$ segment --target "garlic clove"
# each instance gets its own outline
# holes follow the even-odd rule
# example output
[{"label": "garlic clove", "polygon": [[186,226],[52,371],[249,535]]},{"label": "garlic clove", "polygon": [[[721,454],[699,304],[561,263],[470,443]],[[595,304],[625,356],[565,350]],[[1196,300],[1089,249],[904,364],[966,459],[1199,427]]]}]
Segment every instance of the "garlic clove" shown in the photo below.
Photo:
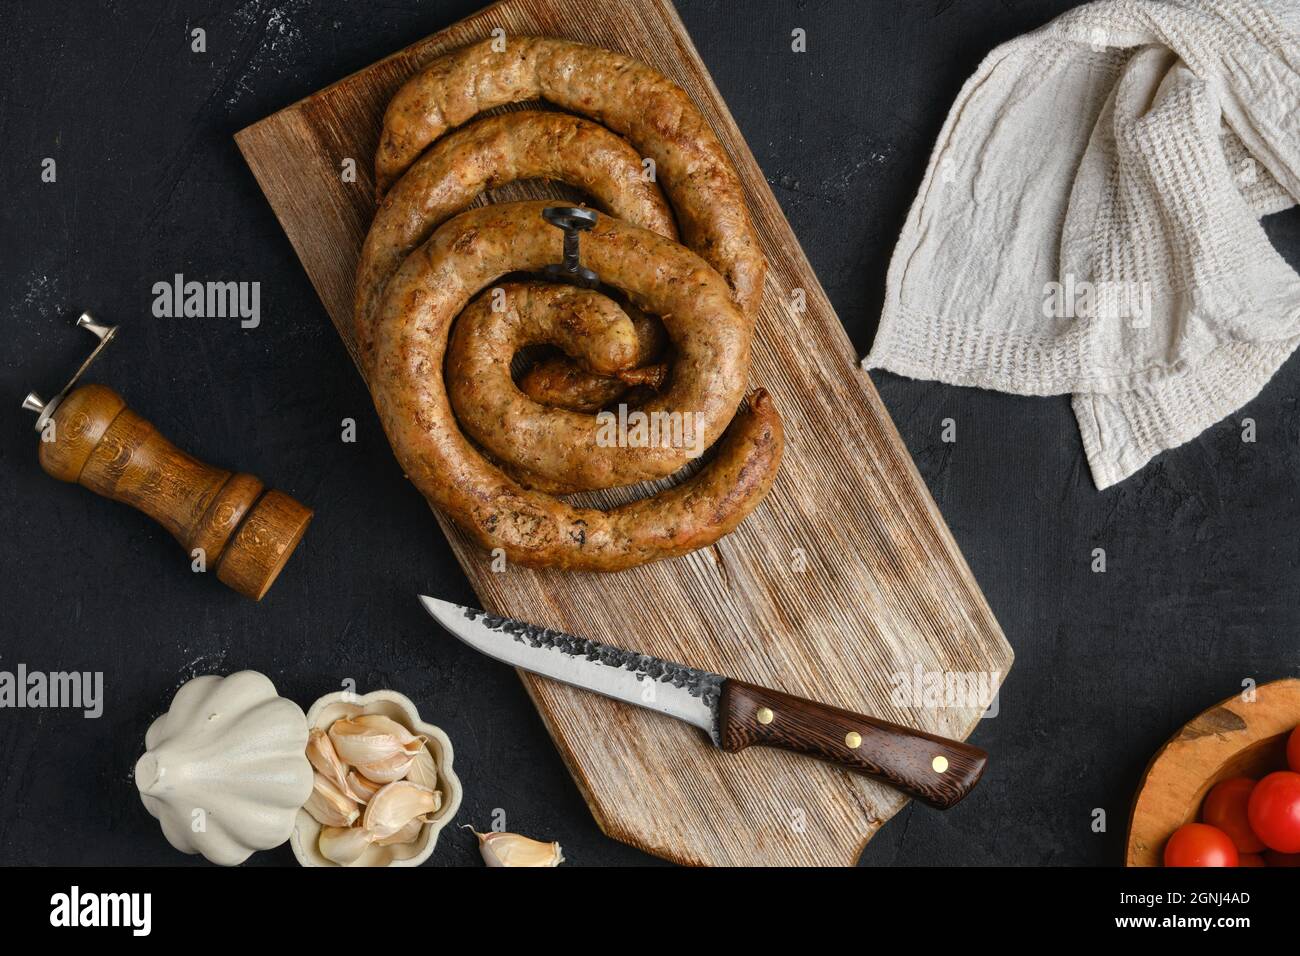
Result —
[{"label": "garlic clove", "polygon": [[356,718],[336,720],[329,729],[329,736],[340,759],[374,782],[388,783],[400,779],[406,774],[412,760],[424,746],[422,738],[415,736],[395,721],[378,715],[363,715]]},{"label": "garlic clove", "polygon": [[404,778],[429,789],[437,789],[437,769],[435,760],[427,746],[423,746],[420,752],[416,755]]},{"label": "garlic clove", "polygon": [[367,728],[377,733],[389,734],[397,738],[405,746],[417,740],[422,744],[426,741],[425,737],[413,733],[404,725],[386,716],[377,714],[366,714],[353,718],[354,722]]},{"label": "garlic clove", "polygon": [[414,842],[420,835],[426,823],[432,818],[428,815],[422,815],[411,820],[393,835],[388,837],[379,839],[375,841],[377,845],[384,846],[407,844]]},{"label": "garlic clove", "polygon": [[347,793],[348,789],[346,778],[347,768],[339,758],[337,753],[327,734],[318,728],[314,728],[310,731],[305,753],[314,769],[328,779],[339,792]]},{"label": "garlic clove", "polygon": [[383,787],[373,796],[367,805],[362,820],[362,825],[379,839],[393,836],[415,818],[436,812],[441,806],[441,793],[405,780],[398,780]]},{"label": "garlic clove", "polygon": [[415,757],[404,753],[398,753],[382,760],[357,765],[356,770],[369,779],[382,785],[401,780],[406,776],[414,761]]},{"label": "garlic clove", "polygon": [[321,853],[329,861],[346,866],[357,861],[374,840],[373,834],[361,827],[339,827],[327,826],[321,829],[318,845]]},{"label": "garlic clove", "polygon": [[480,852],[488,867],[556,867],[564,861],[559,842],[546,843],[530,839],[518,834],[501,832],[479,833],[471,829],[480,840]]},{"label": "garlic clove", "polygon": [[358,803],[367,804],[374,795],[384,784],[375,782],[354,771],[349,771],[346,779],[347,791]]},{"label": "garlic clove", "polygon": [[339,790],[324,776],[317,771],[314,775],[313,790],[304,807],[311,816],[324,826],[339,827],[348,827],[362,814],[355,801]]}]

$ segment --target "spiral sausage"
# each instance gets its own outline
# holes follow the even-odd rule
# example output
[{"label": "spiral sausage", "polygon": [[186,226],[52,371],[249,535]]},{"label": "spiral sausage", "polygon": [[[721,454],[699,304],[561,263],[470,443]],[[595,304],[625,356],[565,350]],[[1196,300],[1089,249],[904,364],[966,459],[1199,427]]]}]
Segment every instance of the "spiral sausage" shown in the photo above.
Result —
[{"label": "spiral sausage", "polygon": [[[524,565],[595,571],[617,570],[694,550],[728,533],[762,500],[774,478],[784,444],[780,417],[761,388],[743,402],[754,323],[766,269],[737,178],[713,132],[682,90],[652,70],[618,54],[561,40],[522,37],[496,52],[492,40],[446,55],[402,86],[388,107],[375,163],[380,204],[357,273],[356,334],[382,423],[404,469],[424,495],[483,544]],[[505,275],[539,271],[563,258],[563,233],[540,216],[549,203],[512,203],[465,211],[487,188],[530,177],[561,180],[585,192],[610,213],[581,235],[580,259],[610,293],[532,282],[500,282]],[[692,478],[670,489],[606,511],[573,506],[553,496],[667,477],[710,444],[715,455]],[[606,417],[591,414],[619,398],[644,420],[672,420],[674,440],[630,440],[626,433],[609,442]],[[535,111],[488,117],[451,131],[486,109],[538,98],[597,120],[631,141],[579,116]],[[540,344],[558,346],[565,356],[541,361],[514,383],[510,370],[521,350]],[[644,155],[672,203],[642,173]]]},{"label": "spiral sausage", "polygon": [[668,379],[668,365],[662,360],[667,338],[661,322],[630,306],[624,309],[632,324],[636,345],[627,365],[608,374],[594,372],[590,363],[567,356],[539,359],[524,371],[518,382],[519,389],[537,404],[584,412],[596,412],[621,399],[636,401],[636,396],[657,393]]},{"label": "spiral sausage", "polygon": [[[734,418],[712,461],[690,480],[654,496],[606,511],[575,507],[542,492],[525,488],[487,460],[460,430],[442,375],[451,325],[473,296],[506,273],[539,270],[562,256],[562,234],[540,217],[547,202],[501,204],[465,212],[441,226],[421,249],[409,256],[388,285],[377,318],[372,390],[382,423],[405,472],[426,497],[489,548],[502,547],[512,561],[527,565],[590,571],[618,570],[706,546],[733,529],[769,490],[782,454],[782,427],[769,398],[760,389]],[[610,284],[623,290],[637,307],[672,320],[682,340],[713,332],[720,317],[734,327],[742,326],[722,278],[691,251],[649,231],[604,216],[583,238],[583,262]],[[747,348],[747,337],[733,334],[723,352]],[[741,397],[728,382],[725,393]]]},{"label": "spiral sausage", "polygon": [[[600,424],[589,414],[547,407],[515,387],[511,375],[512,360],[523,348],[543,344],[555,345],[597,375],[616,376],[619,372],[636,378],[641,370],[629,371],[642,348],[637,329],[620,306],[599,292],[562,285],[510,282],[471,302],[454,325],[446,363],[445,382],[454,411],[463,428],[516,479],[533,488],[559,494],[613,487],[655,477],[655,465],[666,475],[679,469],[690,449],[660,449],[658,464],[636,448],[600,447]],[[644,408],[643,412],[675,402],[678,407],[692,407],[692,400],[669,393]],[[719,434],[734,409],[725,405],[717,406]],[[709,364],[710,357],[695,355],[690,365]],[[708,441],[702,428],[698,436],[692,431],[690,440]],[[678,392],[687,391],[684,379]],[[711,399],[706,391],[699,398]]]},{"label": "spiral sausage", "polygon": [[498,53],[489,39],[439,58],[401,87],[386,110],[376,161],[376,182],[382,197],[430,143],[486,109],[540,98],[572,112],[589,116],[623,136],[655,164],[656,174],[670,198],[685,243],[726,278],[743,313],[752,320],[760,302],[767,266],[748,216],[741,185],[713,131],[682,89],[652,69],[621,54],[565,40],[540,37],[512,37]]},{"label": "spiral sausage", "polygon": [[357,273],[354,319],[356,338],[364,366],[369,367],[373,348],[374,315],[385,285],[404,259],[446,219],[470,207],[485,190],[516,180],[546,178],[562,181],[590,195],[611,214],[670,238],[677,238],[672,216],[656,184],[644,180],[639,156],[628,144],[602,127],[581,118],[557,113],[527,111],[486,118],[443,138],[416,163],[381,202],[363,247]]},{"label": "spiral sausage", "polygon": [[[552,333],[558,328],[568,343],[594,332],[574,303],[588,304],[595,293],[561,287],[514,284],[503,287],[505,310],[494,312],[487,298],[472,305],[459,319],[445,376],[460,420],[475,439],[500,459],[508,458],[530,485],[559,493],[616,487],[669,476],[716,441],[730,420],[744,391],[749,355],[743,319],[730,303],[727,289],[713,270],[683,264],[675,274],[692,288],[691,301],[682,301],[662,319],[676,350],[670,387],[643,405],[641,411],[656,421],[677,421],[680,441],[636,446],[601,442],[602,427],[592,415],[541,406],[514,388],[509,375],[510,360],[523,347],[544,342],[566,345]],[[682,248],[664,241],[650,242],[648,232],[641,248],[654,268],[661,268],[667,250]],[[635,332],[622,310],[616,310],[625,327],[626,347],[613,364],[627,365],[635,348]],[[607,365],[594,371],[617,371]],[[615,310],[610,300],[597,296]]]}]

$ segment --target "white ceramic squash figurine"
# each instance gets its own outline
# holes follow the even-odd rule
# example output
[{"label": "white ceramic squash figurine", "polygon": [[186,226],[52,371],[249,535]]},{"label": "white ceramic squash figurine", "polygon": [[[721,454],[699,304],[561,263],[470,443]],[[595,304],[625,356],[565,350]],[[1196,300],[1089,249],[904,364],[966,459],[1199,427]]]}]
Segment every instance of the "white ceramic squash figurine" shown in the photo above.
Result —
[{"label": "white ceramic squash figurine", "polygon": [[135,777],[145,808],[158,820],[169,843],[185,853],[200,853],[215,864],[238,865],[255,851],[275,847],[288,839],[299,810],[313,791],[313,770],[305,754],[308,727],[302,710],[296,703],[278,696],[272,682],[262,673],[244,670],[225,677],[210,675],[195,678],[179,688],[168,711],[151,725],[145,739],[147,751],[136,764]]}]

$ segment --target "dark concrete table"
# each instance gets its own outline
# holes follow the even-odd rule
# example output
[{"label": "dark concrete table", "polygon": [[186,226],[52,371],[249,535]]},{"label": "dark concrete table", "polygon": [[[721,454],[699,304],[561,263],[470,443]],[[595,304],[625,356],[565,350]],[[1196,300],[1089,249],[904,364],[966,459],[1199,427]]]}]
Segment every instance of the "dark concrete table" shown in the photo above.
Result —
[{"label": "dark concrete table", "polygon": [[[188,677],[255,667],[303,706],[344,683],[401,689],[452,736],[466,798],[458,820],[485,827],[500,807],[512,829],[561,841],[575,865],[653,862],[599,834],[514,674],[438,636],[410,595],[419,588],[463,603],[474,600],[422,500],[399,473],[361,383],[230,136],[246,124],[474,10],[476,2],[258,2],[50,4],[32,0],[6,8],[0,38],[0,166],[7,195],[1,208],[0,306],[4,319],[0,509],[0,669],[103,671],[105,712],[95,721],[61,710],[0,710],[0,863],[180,863],[140,804],[130,775],[147,725]],[[1242,684],[1300,672],[1300,504],[1296,494],[1299,366],[1291,361],[1253,404],[1116,488],[1095,492],[1066,397],[1029,400],[878,375],[881,392],[1018,656],[996,716],[974,738],[993,753],[992,770],[967,802],[945,815],[911,807],[886,826],[864,855],[866,864],[1117,863],[1133,788],[1150,753],[1186,719]],[[938,0],[788,3],[681,0],[681,14],[860,352],[874,335],[888,257],[947,109],[961,84],[994,45],[1041,24],[1072,4],[1063,0]],[[188,572],[183,553],[144,516],[46,478],[36,463],[36,438],[17,403],[29,388],[56,389],[87,347],[69,322],[84,307],[125,328],[96,375],[201,458],[256,473],[318,509],[301,551],[260,607]],[[155,319],[152,286],[179,273],[190,279],[261,282],[261,326],[243,330],[236,319]],[[1268,232],[1293,263],[1300,262],[1300,214],[1271,218]],[[467,831],[448,830],[433,862],[472,863],[478,855]],[[293,863],[287,847],[253,857],[257,863]],[[807,30],[808,53],[790,53],[790,31]],[[1240,418],[1255,419],[1258,441],[1240,441]],[[940,441],[943,418],[957,421],[958,442]],[[206,30],[206,53],[191,52],[190,30]],[[41,182],[43,158],[56,159],[57,182]],[[1095,547],[1107,550],[1107,573],[1090,570]],[[356,419],[357,442],[341,441],[342,419]],[[1107,811],[1106,832],[1093,832],[1094,808]]]}]

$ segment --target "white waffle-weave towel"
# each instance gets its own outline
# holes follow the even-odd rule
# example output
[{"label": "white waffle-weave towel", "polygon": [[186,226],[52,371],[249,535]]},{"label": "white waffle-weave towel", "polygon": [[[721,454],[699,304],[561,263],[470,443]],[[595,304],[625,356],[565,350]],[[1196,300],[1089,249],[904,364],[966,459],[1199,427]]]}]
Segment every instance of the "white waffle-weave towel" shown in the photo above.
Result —
[{"label": "white waffle-weave towel", "polygon": [[1098,489],[1130,477],[1160,452],[1188,441],[1253,398],[1300,342],[1300,279],[1271,245],[1258,219],[1300,202],[1300,0],[1101,0],[1070,11],[1041,29],[996,48],[965,85],[948,117],[890,263],[880,330],[863,365],[912,377],[1031,395],[1071,393],[1087,459]]}]

